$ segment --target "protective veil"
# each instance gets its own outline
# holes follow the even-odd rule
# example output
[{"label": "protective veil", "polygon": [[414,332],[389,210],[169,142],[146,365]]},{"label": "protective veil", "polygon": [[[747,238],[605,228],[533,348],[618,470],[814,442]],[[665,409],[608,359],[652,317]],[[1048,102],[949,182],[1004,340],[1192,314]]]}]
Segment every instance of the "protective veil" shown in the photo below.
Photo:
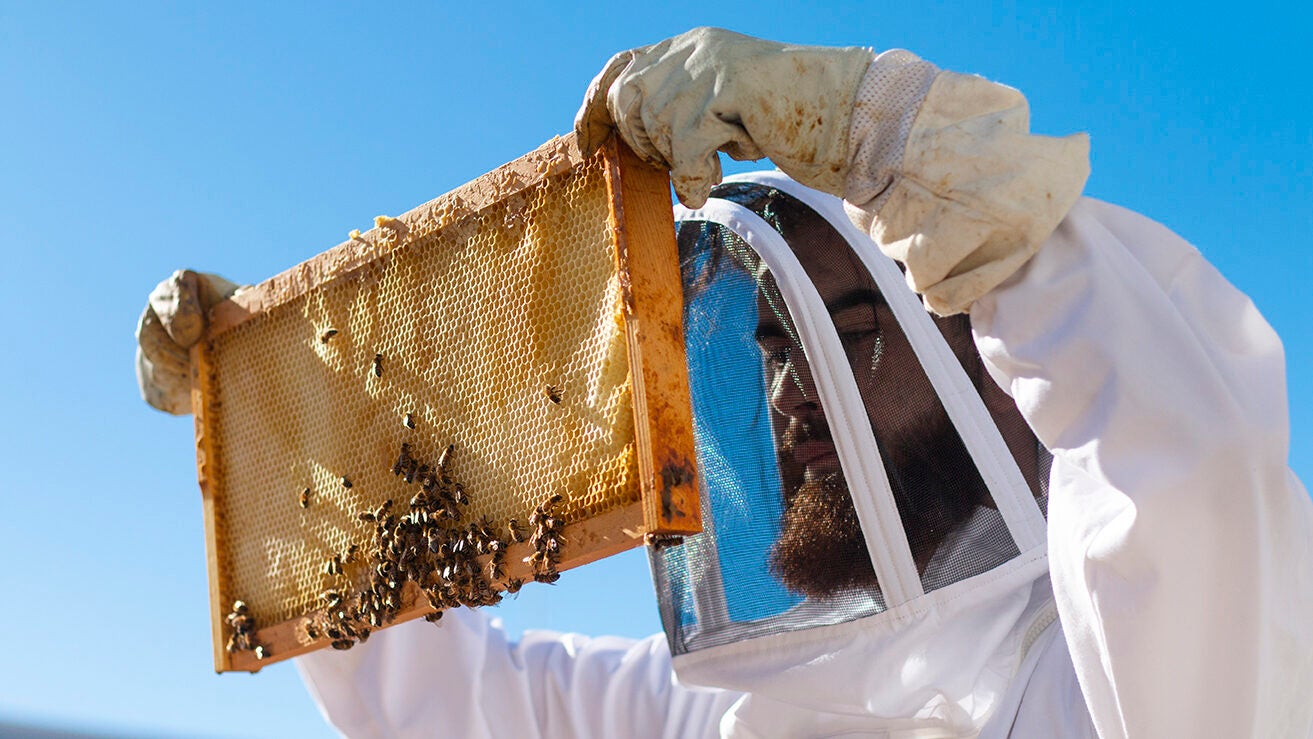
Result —
[{"label": "protective veil", "polygon": [[706,532],[652,556],[663,616],[677,674],[683,682],[733,688],[763,699],[867,718],[916,717],[960,732],[977,725],[1011,677],[1034,636],[1056,618],[1045,582],[1045,524],[1037,491],[1028,484],[978,393],[985,378],[965,318],[945,319],[942,331],[905,286],[899,268],[849,223],[840,200],[800,186],[778,172],[729,178],[699,210],[676,209],[686,304],[686,331]]}]

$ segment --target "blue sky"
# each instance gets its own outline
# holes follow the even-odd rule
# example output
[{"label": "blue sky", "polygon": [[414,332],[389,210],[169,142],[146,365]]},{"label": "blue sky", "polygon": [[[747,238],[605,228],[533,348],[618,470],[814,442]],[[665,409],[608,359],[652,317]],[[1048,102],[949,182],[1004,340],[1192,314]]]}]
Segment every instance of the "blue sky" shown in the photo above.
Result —
[{"label": "blue sky", "polygon": [[[133,328],[150,287],[179,266],[218,272],[240,282],[256,282],[329,247],[379,214],[405,211],[566,131],[586,83],[611,53],[707,23],[792,42],[908,48],[946,68],[982,74],[1020,88],[1030,98],[1034,130],[1055,135],[1088,130],[1093,141],[1093,172],[1086,193],[1143,212],[1182,233],[1254,300],[1286,341],[1293,425],[1291,463],[1303,480],[1313,480],[1313,332],[1307,300],[1313,280],[1313,106],[1304,51],[1313,25],[1303,7],[1196,3],[841,3],[812,7],[794,3],[528,4],[402,4],[383,12],[370,5],[226,3],[204,8],[143,3],[79,4],[0,2],[0,251],[0,330],[9,349],[0,367],[0,591],[7,595],[0,626],[7,642],[0,674],[0,720],[74,726],[136,735],[329,736],[288,664],[254,676],[212,674],[199,497],[195,482],[190,421],[154,414],[138,399],[132,372]],[[512,631],[540,627],[641,636],[659,629],[644,558],[632,553],[570,573],[556,588],[529,588],[501,611]]]}]

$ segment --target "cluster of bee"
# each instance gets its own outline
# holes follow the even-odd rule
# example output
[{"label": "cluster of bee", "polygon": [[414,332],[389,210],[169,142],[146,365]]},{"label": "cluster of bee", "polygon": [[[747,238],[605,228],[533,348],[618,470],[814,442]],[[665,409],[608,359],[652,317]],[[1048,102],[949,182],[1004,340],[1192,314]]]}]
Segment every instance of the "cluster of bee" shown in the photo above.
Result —
[{"label": "cluster of bee", "polygon": [[529,518],[529,524],[534,527],[534,532],[529,538],[529,542],[534,548],[534,553],[525,559],[533,571],[535,582],[554,583],[560,578],[557,570],[564,538],[560,536],[562,522],[555,514],[555,507],[563,498],[558,494],[553,494],[536,508]]},{"label": "cluster of bee", "polygon": [[230,654],[240,651],[254,651],[256,658],[260,660],[264,659],[266,655],[266,648],[254,640],[256,629],[254,618],[250,615],[248,606],[242,600],[235,600],[232,611],[225,617],[225,621],[232,631],[225,647]]},{"label": "cluster of bee", "polygon": [[355,643],[367,641],[371,632],[369,628],[361,624],[359,616],[359,605],[348,604],[347,599],[338,590],[327,590],[319,596],[324,603],[324,610],[317,620],[309,617],[304,621],[303,626],[307,636],[312,639],[317,639],[322,635],[331,639],[331,646],[338,650],[350,649]]},{"label": "cluster of bee", "polygon": [[[403,587],[413,582],[435,612],[425,618],[436,623],[447,607],[496,605],[503,599],[502,591],[516,593],[524,582],[504,575],[503,567],[509,544],[526,540],[514,518],[506,526],[507,539],[500,537],[489,519],[467,520],[463,509],[471,503],[462,486],[446,473],[455,447],[449,445],[432,466],[414,457],[410,445],[403,443],[391,472],[419,489],[404,509],[389,499],[376,508],[357,515],[359,523],[374,527],[370,549],[368,585],[351,594],[332,589],[323,593],[324,614],[302,623],[309,639],[330,638],[335,649],[346,649],[368,638],[370,630],[393,622],[403,606]],[[538,528],[529,539],[536,549],[533,562],[536,581],[555,582],[562,540],[558,534],[562,524],[552,512],[559,495],[540,505],[529,521]],[[336,556],[325,564],[325,574],[344,575],[343,565],[353,562],[357,552],[348,549],[347,556]]]}]

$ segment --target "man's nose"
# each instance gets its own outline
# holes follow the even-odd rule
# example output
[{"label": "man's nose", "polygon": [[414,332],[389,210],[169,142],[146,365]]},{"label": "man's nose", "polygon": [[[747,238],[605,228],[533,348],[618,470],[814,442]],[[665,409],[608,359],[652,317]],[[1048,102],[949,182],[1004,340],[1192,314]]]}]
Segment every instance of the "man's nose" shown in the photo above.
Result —
[{"label": "man's nose", "polygon": [[800,347],[790,353],[788,360],[781,366],[775,369],[771,382],[770,393],[770,402],[775,410],[786,416],[800,418],[810,416],[820,409],[820,404],[808,363]]}]

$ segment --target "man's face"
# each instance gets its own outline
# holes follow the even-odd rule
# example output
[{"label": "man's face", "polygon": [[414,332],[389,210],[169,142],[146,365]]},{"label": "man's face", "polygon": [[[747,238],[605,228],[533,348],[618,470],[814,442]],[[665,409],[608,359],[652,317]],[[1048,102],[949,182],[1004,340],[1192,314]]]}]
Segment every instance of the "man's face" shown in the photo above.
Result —
[{"label": "man's face", "polygon": [[[943,473],[939,465],[970,464],[954,447],[961,444],[912,348],[867,271],[843,243],[819,241],[796,253],[821,295],[859,389],[866,418],[878,440],[905,526],[942,530],[934,537],[912,541],[914,559],[923,567],[942,538],[944,525],[960,515],[961,506],[947,497],[960,495],[956,485],[937,485],[930,479]],[[757,339],[762,350],[786,489],[781,535],[772,552],[772,567],[790,589],[806,595],[823,596],[849,588],[875,585],[875,577],[809,362],[797,342],[797,333],[772,283],[759,291]],[[971,344],[969,328],[944,332],[955,350],[967,351]]]},{"label": "man's face", "polygon": [[[934,390],[920,367],[913,350],[868,272],[846,248],[814,249],[798,254],[819,292],[846,354],[874,433],[894,456],[906,442],[914,442],[927,423],[935,419],[939,405]],[[809,363],[796,339],[796,331],[784,314],[782,301],[769,290],[759,294],[757,338],[765,361],[770,404],[783,424],[782,437],[789,461],[801,468],[805,481],[821,480],[841,469]]]}]

